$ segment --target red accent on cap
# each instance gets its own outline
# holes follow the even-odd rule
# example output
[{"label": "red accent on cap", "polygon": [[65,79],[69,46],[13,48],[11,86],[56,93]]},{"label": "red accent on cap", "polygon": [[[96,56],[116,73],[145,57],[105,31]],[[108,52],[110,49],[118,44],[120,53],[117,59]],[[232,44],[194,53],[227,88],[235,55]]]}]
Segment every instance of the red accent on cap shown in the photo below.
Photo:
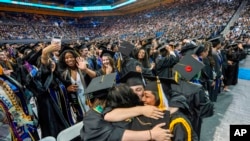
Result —
[{"label": "red accent on cap", "polygon": [[191,72],[192,71],[192,67],[188,65],[188,66],[185,67],[185,71],[187,72]]}]

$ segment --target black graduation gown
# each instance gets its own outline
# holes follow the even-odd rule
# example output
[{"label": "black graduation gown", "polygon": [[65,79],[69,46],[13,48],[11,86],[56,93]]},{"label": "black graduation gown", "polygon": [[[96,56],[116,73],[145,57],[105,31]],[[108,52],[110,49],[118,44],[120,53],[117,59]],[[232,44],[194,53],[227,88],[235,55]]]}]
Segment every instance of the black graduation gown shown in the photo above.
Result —
[{"label": "black graduation gown", "polygon": [[125,129],[120,126],[115,126],[111,123],[104,120],[104,115],[95,111],[96,110],[90,109],[86,114],[86,115],[83,120],[84,125],[80,132],[81,138],[84,141],[121,141],[122,137],[124,133]]},{"label": "black graduation gown", "polygon": [[245,51],[237,48],[237,49],[232,51],[229,55],[229,52],[227,55],[228,60],[233,61],[233,64],[232,65],[228,65],[227,70],[226,69],[225,74],[226,76],[224,81],[225,85],[236,85],[238,83],[238,79],[239,65],[239,60],[240,62],[243,58],[244,60],[245,53],[246,55]]},{"label": "black graduation gown", "polygon": [[131,123],[131,125],[130,129],[132,130],[139,131],[146,130],[150,130],[156,125],[160,123],[166,123],[166,125],[162,128],[167,129],[168,129],[169,125],[170,118],[170,114],[169,111],[165,111],[164,116],[164,118],[161,118],[157,120],[155,119],[149,118],[144,116],[140,116],[134,117]]},{"label": "black graduation gown", "polygon": [[153,74],[151,69],[149,68],[144,68],[141,63],[137,60],[133,58],[124,58],[123,62],[122,60],[122,65],[121,69],[122,67],[120,74],[121,76],[125,74],[126,74],[131,71],[135,71],[136,70],[136,66],[140,66],[142,69],[142,74],[146,76],[152,76]]},{"label": "black graduation gown", "polygon": [[202,122],[202,118],[209,117],[213,115],[214,106],[213,103],[212,104],[207,96],[206,97],[205,91],[202,85],[192,83],[184,81],[185,80],[179,80],[179,85],[171,85],[173,91],[176,91],[183,94],[187,99],[187,102],[189,106],[191,114],[190,121],[194,130],[199,138],[200,134],[201,126]]},{"label": "black graduation gown", "polygon": [[[185,124],[179,123],[181,122],[176,122],[176,124],[174,124],[172,132],[173,136],[174,135],[171,139],[171,141],[187,141],[188,137],[188,128],[187,128],[183,125]],[[185,125],[188,126],[190,126],[188,127],[192,129],[190,131],[191,133],[191,140],[194,141],[198,141],[198,139],[197,135],[193,129],[191,124],[188,118],[180,112],[178,111],[174,113],[171,115],[170,124],[172,121],[172,123],[179,119],[180,118],[189,125]]]},{"label": "black graduation gown", "polygon": [[173,55],[169,55],[169,56],[159,58],[159,56],[156,60],[156,75],[160,77],[164,77],[168,78],[172,77],[172,67],[177,63],[179,59]]},{"label": "black graduation gown", "polygon": [[58,90],[58,84],[56,80],[55,73],[54,71],[53,75],[50,70],[49,70],[47,66],[42,65],[40,69],[40,75],[37,75],[35,81],[39,82],[42,86],[40,87],[34,83],[34,81],[30,82],[33,83],[31,87],[33,87],[33,91],[36,96],[37,100],[37,104],[38,118],[40,126],[41,127],[42,137],[50,136],[57,137],[60,131],[61,131],[69,127],[69,124],[66,119],[62,111],[62,110],[59,106],[53,99],[51,95],[47,89],[45,89],[45,83],[49,83],[49,78],[51,78],[51,81],[49,87],[55,90]]}]

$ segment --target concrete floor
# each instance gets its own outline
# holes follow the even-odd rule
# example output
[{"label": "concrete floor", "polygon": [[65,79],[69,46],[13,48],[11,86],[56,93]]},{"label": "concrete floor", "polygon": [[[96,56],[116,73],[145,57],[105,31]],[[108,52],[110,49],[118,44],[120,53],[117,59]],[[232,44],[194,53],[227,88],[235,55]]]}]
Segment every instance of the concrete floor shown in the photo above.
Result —
[{"label": "concrete floor", "polygon": [[[230,131],[229,129],[229,125],[240,124],[246,125],[250,125],[250,81],[248,80],[239,79],[238,84],[234,86],[229,87],[231,91],[229,92],[224,92],[218,95],[218,98],[216,103],[215,104],[215,114],[211,117],[204,119],[203,122],[201,132],[201,136],[200,141],[229,141],[229,135]],[[240,63],[240,67],[249,68],[250,68],[250,57],[248,54],[248,56],[245,60]]]}]

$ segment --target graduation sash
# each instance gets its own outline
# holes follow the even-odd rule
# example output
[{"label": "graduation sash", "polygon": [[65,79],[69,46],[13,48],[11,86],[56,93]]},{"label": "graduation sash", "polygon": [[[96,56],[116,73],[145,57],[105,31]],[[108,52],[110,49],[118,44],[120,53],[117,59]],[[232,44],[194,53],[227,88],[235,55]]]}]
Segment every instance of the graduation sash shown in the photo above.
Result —
[{"label": "graduation sash", "polygon": [[15,94],[10,87],[5,81],[1,80],[0,81],[1,94],[0,99],[0,107],[5,113],[7,117],[8,123],[10,125],[11,129],[10,128],[11,131],[13,140],[18,141],[22,141],[27,139],[35,141],[33,140],[35,140],[32,134],[36,132],[36,128],[33,121],[31,116],[25,114],[25,113],[19,104],[19,103]]}]

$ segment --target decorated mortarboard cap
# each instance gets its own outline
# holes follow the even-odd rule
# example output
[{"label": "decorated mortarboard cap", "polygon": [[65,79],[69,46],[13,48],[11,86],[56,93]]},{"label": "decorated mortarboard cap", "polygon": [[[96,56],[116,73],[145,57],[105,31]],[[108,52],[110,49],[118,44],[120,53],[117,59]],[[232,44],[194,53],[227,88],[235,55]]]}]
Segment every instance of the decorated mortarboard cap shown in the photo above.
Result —
[{"label": "decorated mortarboard cap", "polygon": [[104,75],[97,77],[93,78],[88,86],[85,91],[85,95],[86,94],[88,99],[99,98],[97,97],[102,97],[108,94],[108,92],[111,88],[115,86],[116,82],[115,79],[116,81],[116,73],[112,73],[110,74]]},{"label": "decorated mortarboard cap", "polygon": [[101,57],[105,56],[109,56],[113,58],[115,54],[115,52],[107,50],[103,50],[100,56]]},{"label": "decorated mortarboard cap", "polygon": [[184,78],[189,81],[190,80],[198,73],[199,73],[204,66],[205,65],[201,62],[197,60],[192,56],[191,55],[187,55],[183,57],[173,68],[175,70]]},{"label": "decorated mortarboard cap", "polygon": [[144,79],[141,73],[140,72],[130,71],[124,75],[120,78],[120,82],[123,83],[125,83],[129,86],[133,86],[142,85],[144,86],[145,84]]},{"label": "decorated mortarboard cap", "polygon": [[213,44],[213,48],[214,47],[221,43],[222,42],[222,38],[219,36],[220,37],[213,38],[207,41],[209,41]]}]

